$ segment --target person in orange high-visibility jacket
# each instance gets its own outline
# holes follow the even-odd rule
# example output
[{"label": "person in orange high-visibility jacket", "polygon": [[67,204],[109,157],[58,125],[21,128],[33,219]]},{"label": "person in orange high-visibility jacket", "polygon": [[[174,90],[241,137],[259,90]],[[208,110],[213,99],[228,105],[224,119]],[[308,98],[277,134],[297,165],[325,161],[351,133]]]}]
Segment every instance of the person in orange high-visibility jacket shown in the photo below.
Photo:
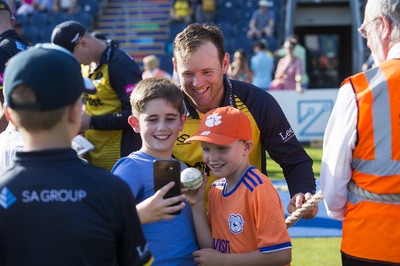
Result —
[{"label": "person in orange high-visibility jacket", "polygon": [[321,173],[321,186],[328,212],[333,218],[343,220],[343,231],[341,249],[343,265],[400,265],[400,104],[400,16],[400,0],[370,1],[366,4],[364,21],[359,30],[361,36],[367,39],[367,44],[372,53],[376,67],[348,78],[343,82],[325,132],[323,150]]}]

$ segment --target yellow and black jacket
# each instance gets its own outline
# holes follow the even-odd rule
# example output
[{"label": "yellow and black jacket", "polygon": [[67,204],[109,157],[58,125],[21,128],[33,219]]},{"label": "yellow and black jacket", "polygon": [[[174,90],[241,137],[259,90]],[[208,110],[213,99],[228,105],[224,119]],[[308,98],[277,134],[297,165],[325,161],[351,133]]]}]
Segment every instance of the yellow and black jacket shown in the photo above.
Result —
[{"label": "yellow and black jacket", "polygon": [[141,145],[140,135],[135,133],[128,123],[128,118],[131,114],[131,107],[129,97],[137,83],[141,80],[142,73],[133,58],[113,45],[109,45],[103,54],[99,64],[90,74],[88,69],[83,68],[83,75],[90,78],[94,83],[97,90],[96,95],[84,94],[85,112],[91,116],[91,129],[85,132],[85,137],[94,144],[95,149],[87,154],[86,158],[89,162],[106,169],[109,171],[119,158],[126,156],[133,151],[140,149]]}]

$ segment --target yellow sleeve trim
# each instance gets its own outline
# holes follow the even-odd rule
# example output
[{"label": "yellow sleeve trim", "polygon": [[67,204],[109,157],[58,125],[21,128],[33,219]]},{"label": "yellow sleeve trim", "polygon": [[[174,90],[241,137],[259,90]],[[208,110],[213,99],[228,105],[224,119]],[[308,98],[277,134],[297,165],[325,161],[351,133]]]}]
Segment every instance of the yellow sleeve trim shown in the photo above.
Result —
[{"label": "yellow sleeve trim", "polygon": [[145,264],[144,265],[144,266],[148,266],[152,265],[154,261],[154,257],[150,257],[152,258]]}]

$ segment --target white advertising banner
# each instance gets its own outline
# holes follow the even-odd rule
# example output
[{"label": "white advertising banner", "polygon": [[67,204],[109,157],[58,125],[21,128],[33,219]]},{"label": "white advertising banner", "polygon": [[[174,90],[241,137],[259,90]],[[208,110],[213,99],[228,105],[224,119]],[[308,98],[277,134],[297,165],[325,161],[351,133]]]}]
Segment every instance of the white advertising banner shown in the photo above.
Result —
[{"label": "white advertising banner", "polygon": [[304,142],[319,140],[322,140],[327,122],[332,110],[338,93],[338,89],[309,89],[302,93],[298,93],[295,91],[290,90],[278,91],[268,91],[278,102],[283,110],[293,129],[299,141]]}]

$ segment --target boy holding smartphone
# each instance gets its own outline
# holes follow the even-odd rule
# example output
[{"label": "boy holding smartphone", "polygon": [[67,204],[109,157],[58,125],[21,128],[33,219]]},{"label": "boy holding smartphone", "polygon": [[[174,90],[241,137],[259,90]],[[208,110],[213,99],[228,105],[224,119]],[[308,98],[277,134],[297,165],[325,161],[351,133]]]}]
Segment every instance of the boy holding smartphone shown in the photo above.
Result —
[{"label": "boy holding smartphone", "polygon": [[251,124],[247,116],[241,110],[227,106],[212,110],[206,113],[201,120],[198,132],[184,142],[201,141],[204,161],[213,172],[218,179],[212,185],[208,195],[209,201],[209,213],[207,218],[204,196],[205,181],[200,189],[194,192],[187,193],[187,199],[192,208],[199,244],[202,249],[194,253],[196,262],[201,265],[288,265],[291,260],[291,241],[285,223],[282,205],[279,196],[268,177],[249,163],[248,156],[253,146]]},{"label": "boy holding smartphone", "polygon": [[[173,181],[154,194],[154,170],[153,166],[155,160],[172,160],[172,150],[179,133],[182,129],[186,120],[183,110],[183,93],[172,81],[165,79],[149,78],[139,82],[131,96],[132,116],[129,117],[128,122],[136,133],[140,133],[142,141],[142,146],[140,150],[132,153],[128,156],[120,159],[112,169],[112,173],[118,176],[128,184],[136,199],[137,208],[143,227],[143,231],[154,256],[156,265],[196,265],[192,254],[198,247],[190,207],[183,203],[184,195],[163,199],[163,197],[173,185]],[[180,214],[175,216],[170,214],[180,210]],[[181,163],[181,171],[185,166]],[[172,205],[181,202],[179,205]]]}]

